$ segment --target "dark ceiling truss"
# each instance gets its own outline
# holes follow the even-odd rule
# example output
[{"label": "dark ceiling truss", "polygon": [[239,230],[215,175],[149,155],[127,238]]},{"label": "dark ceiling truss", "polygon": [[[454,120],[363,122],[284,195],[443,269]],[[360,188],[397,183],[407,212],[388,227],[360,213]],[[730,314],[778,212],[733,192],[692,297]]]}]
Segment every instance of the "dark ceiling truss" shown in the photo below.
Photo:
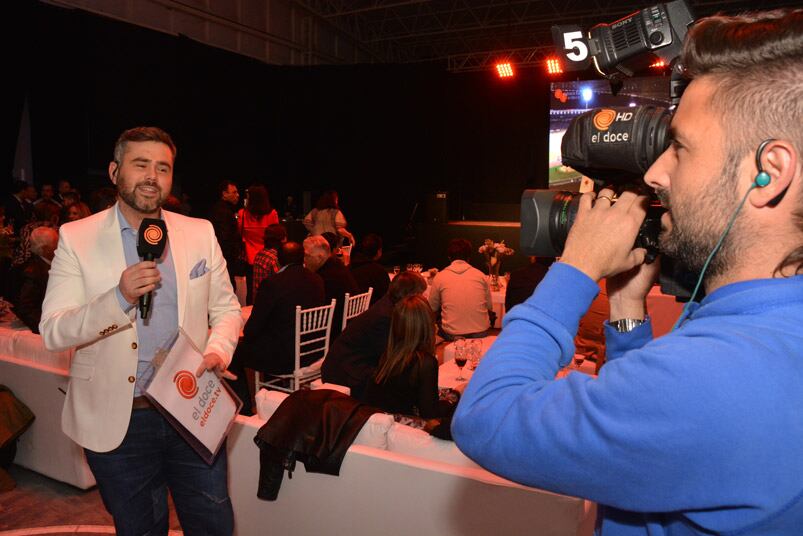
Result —
[{"label": "dark ceiling truss", "polygon": [[[598,23],[610,23],[640,8],[654,5],[658,2],[622,0],[308,0],[294,0],[358,41],[381,61],[406,63],[411,62],[446,61],[450,70],[470,70],[483,68],[500,57],[523,58],[527,65],[544,60],[553,46],[550,28],[556,24],[577,24],[586,29]],[[799,5],[799,0],[691,0],[692,8],[699,17],[722,11],[732,12]]]}]

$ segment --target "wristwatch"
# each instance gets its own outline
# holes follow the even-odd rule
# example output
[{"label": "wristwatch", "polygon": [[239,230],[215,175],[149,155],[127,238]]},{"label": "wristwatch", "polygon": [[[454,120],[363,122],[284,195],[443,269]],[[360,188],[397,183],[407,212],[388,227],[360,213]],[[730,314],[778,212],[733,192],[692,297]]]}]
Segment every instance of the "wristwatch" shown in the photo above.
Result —
[{"label": "wristwatch", "polygon": [[637,327],[645,323],[645,319],[639,319],[625,318],[614,321],[608,322],[617,332],[622,333],[627,333],[633,330]]}]

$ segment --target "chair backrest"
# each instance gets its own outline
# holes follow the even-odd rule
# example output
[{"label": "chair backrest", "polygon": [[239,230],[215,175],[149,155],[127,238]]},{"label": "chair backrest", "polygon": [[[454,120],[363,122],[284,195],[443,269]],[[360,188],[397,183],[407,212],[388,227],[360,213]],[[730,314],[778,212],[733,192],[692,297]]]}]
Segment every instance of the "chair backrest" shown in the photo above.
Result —
[{"label": "chair backrest", "polygon": [[365,312],[369,307],[373,288],[369,287],[368,291],[364,293],[352,296],[348,293],[345,293],[344,298],[344,305],[342,319],[342,329],[344,330],[349,320]]},{"label": "chair backrest", "polygon": [[301,369],[301,359],[314,354],[321,358],[325,357],[328,352],[333,316],[336,300],[332,299],[329,305],[302,310],[300,306],[296,306],[295,331],[295,370]]}]

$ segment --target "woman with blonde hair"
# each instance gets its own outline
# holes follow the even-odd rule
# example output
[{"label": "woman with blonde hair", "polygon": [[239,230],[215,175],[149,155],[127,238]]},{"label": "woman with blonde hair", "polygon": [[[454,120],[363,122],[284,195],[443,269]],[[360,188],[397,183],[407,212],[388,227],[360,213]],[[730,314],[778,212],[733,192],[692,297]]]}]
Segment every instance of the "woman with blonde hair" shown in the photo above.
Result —
[{"label": "woman with blonde hair", "polygon": [[435,319],[427,300],[420,295],[413,295],[402,299],[394,306],[387,346],[372,380],[368,384],[362,397],[362,401],[396,415],[396,419],[407,424],[416,424],[416,420],[404,419],[404,416],[418,417],[420,427],[440,437],[448,436],[448,424],[442,422],[444,417],[450,418],[455,406],[439,402],[438,382],[438,364],[435,354]]}]

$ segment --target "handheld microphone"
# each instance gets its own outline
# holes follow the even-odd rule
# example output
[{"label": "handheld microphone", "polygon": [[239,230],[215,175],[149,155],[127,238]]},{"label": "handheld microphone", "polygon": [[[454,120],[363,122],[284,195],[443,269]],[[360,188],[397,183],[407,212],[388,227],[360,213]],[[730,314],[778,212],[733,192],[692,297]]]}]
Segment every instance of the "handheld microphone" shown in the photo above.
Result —
[{"label": "handheld microphone", "polygon": [[[167,229],[163,220],[151,218],[146,218],[142,220],[138,233],[137,251],[139,256],[148,261],[152,261],[161,257],[164,251],[167,241]],[[152,298],[152,292],[149,292],[139,297],[139,307],[141,318],[145,319],[149,316]]]}]

